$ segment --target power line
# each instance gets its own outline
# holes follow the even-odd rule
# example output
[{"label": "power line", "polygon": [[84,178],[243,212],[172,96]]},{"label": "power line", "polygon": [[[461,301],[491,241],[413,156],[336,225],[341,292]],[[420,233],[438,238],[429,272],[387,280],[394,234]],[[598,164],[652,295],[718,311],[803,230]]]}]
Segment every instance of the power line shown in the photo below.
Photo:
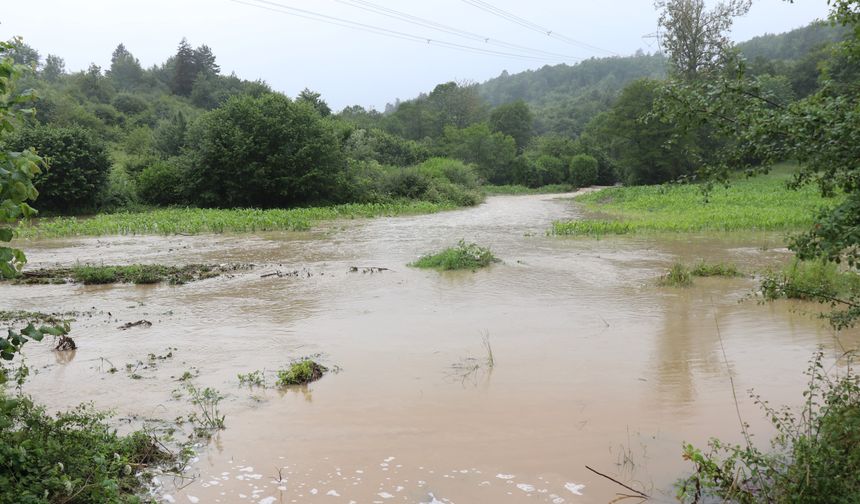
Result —
[{"label": "power line", "polygon": [[580,41],[571,38],[509,12],[494,6],[482,0],[462,0],[463,2],[524,27],[550,37],[575,46],[614,55],[619,55],[613,51],[605,49]]},{"label": "power line", "polygon": [[333,0],[333,1],[378,14],[442,32],[487,44],[538,54],[572,60],[581,60],[582,58],[565,54],[557,53],[506,42],[465,30],[460,29],[383,6],[364,0]]},{"label": "power line", "polygon": [[558,60],[544,57],[520,54],[470,46],[421,36],[359,22],[344,19],[290,6],[267,0],[253,0],[249,1],[237,0],[229,0],[235,3],[270,11],[311,20],[372,33],[379,35],[396,38],[429,45],[433,45],[471,53],[546,62]]}]

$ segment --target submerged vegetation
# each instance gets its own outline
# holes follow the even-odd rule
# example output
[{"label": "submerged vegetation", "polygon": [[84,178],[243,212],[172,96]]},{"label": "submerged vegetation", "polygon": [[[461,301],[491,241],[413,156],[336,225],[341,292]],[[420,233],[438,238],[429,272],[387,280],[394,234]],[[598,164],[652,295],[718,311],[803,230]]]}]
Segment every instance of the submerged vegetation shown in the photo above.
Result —
[{"label": "submerged vegetation", "polygon": [[692,275],[689,269],[683,263],[674,263],[669,269],[667,273],[659,278],[658,284],[662,286],[673,287],[689,287],[693,285]]},{"label": "submerged vegetation", "polygon": [[836,264],[824,262],[820,260],[808,261],[795,260],[780,271],[768,271],[761,280],[761,293],[766,300],[785,299],[793,299],[815,301],[831,305],[835,310],[821,314],[837,329],[849,327],[860,318],[860,274],[845,269]]},{"label": "submerged vegetation", "polygon": [[722,262],[716,263],[709,263],[702,260],[695,265],[690,271],[691,275],[697,277],[724,277],[728,278],[739,277],[743,277],[744,275],[737,267],[735,264]]},{"label": "submerged vegetation", "polygon": [[79,265],[68,268],[60,268],[29,270],[25,270],[15,276],[12,281],[17,283],[30,284],[48,284],[81,283],[87,285],[109,284],[118,283],[145,284],[167,283],[175,285],[218,277],[223,274],[250,269],[251,265],[236,264],[218,265],[195,264],[182,266],[148,265],[136,265],[123,266],[107,266]]},{"label": "submerged vegetation", "polygon": [[614,187],[576,197],[575,201],[585,209],[601,217],[576,221],[559,221],[554,223],[550,233],[557,235],[590,235],[623,234],[647,231],[678,232],[759,230],[764,231],[794,231],[809,227],[813,222],[817,211],[822,207],[833,208],[842,201],[842,197],[825,198],[815,187],[807,186],[797,189],[787,187],[791,177],[787,165],[770,174],[735,181],[729,187],[717,186],[703,193],[703,187],[697,184],[625,187]]},{"label": "submerged vegetation", "polygon": [[494,263],[499,261],[488,248],[482,247],[474,243],[467,244],[464,240],[460,240],[457,246],[446,249],[440,252],[423,256],[409,266],[426,269],[435,269],[444,271],[455,270],[474,270],[486,267]]}]

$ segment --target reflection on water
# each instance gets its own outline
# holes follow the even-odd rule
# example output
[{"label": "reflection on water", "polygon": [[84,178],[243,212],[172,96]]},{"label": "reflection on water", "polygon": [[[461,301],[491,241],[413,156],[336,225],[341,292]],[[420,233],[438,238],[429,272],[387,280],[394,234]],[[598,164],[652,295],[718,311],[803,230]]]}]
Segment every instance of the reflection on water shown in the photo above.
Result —
[{"label": "reflection on water", "polygon": [[[798,402],[806,361],[819,344],[832,349],[834,337],[815,319],[786,303],[764,305],[742,300],[755,284],[753,279],[701,279],[690,289],[658,289],[653,282],[674,260],[730,260],[751,272],[787,257],[776,234],[607,237],[603,240],[550,238],[544,234],[553,219],[577,217],[571,203],[553,196],[494,197],[479,208],[422,216],[331,223],[311,233],[268,233],[260,236],[124,237],[43,241],[25,244],[34,267],[83,261],[109,264],[135,262],[195,263],[250,262],[258,266],[253,272],[175,287],[0,286],[5,309],[82,312],[73,327],[79,355],[59,356],[45,344],[29,346],[27,356],[36,373],[26,389],[53,410],[90,400],[123,416],[171,419],[190,411],[187,403],[170,395],[185,371],[201,386],[213,386],[225,394],[226,428],[201,456],[198,481],[169,495],[181,502],[193,497],[201,502],[607,502],[619,489],[585,469],[586,464],[662,493],[687,469],[679,454],[682,440],[702,444],[711,436],[740,439],[728,373],[734,377],[742,414],[763,441],[769,428],[744,392],[752,387],[776,404]],[[505,263],[474,273],[439,273],[409,269],[406,264],[425,253],[462,239],[490,246]],[[343,369],[310,386],[285,390],[240,388],[236,375],[259,369],[274,383],[276,370],[295,358],[315,354]],[[483,360],[482,334],[489,334],[496,365],[452,380],[452,364]],[[153,327],[117,331],[119,324],[146,318]],[[349,273],[350,266],[391,268],[377,275]],[[305,270],[311,275],[279,278],[265,272]],[[856,346],[860,336],[855,332],[840,335],[843,344]],[[149,363],[148,354],[163,355],[173,347],[173,357]],[[131,365],[140,379],[132,379],[125,365]]]}]

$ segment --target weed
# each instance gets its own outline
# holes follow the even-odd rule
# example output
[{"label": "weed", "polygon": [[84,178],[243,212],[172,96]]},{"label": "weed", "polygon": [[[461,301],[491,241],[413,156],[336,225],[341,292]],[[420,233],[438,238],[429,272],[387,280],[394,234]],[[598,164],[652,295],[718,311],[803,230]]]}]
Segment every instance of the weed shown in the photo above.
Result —
[{"label": "weed", "polygon": [[666,274],[660,277],[657,283],[661,286],[676,287],[689,287],[693,285],[692,275],[689,269],[683,264],[678,262],[672,265]]},{"label": "weed", "polygon": [[212,431],[223,430],[225,427],[225,416],[220,414],[218,405],[225,398],[216,390],[208,387],[202,389],[191,383],[186,383],[184,387],[189,396],[189,400],[193,405],[197,406],[197,410],[189,415],[188,419],[195,427],[195,433],[200,437],[211,437]]},{"label": "weed", "polygon": [[426,255],[409,265],[418,268],[429,268],[441,270],[474,270],[486,267],[495,262],[500,262],[488,248],[481,247],[474,243],[466,244],[464,240],[460,240],[457,246],[446,249],[438,253]]},{"label": "weed", "polygon": [[291,364],[287,369],[279,370],[277,374],[277,385],[281,387],[306,384],[320,379],[328,369],[321,365],[310,359],[302,359]]}]

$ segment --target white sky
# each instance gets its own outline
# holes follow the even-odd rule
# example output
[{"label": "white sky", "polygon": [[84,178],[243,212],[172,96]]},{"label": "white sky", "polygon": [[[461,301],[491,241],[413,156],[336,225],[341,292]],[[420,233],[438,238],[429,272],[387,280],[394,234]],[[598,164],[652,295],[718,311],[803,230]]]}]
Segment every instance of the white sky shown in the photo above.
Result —
[{"label": "white sky", "polygon": [[[68,71],[84,69],[92,62],[107,68],[112,50],[121,42],[147,67],[167,59],[184,35],[194,47],[205,43],[212,48],[224,73],[235,71],[240,78],[265,80],[275,89],[294,97],[305,86],[321,93],[335,110],[353,104],[380,109],[396,98],[407,99],[448,80],[485,81],[506,69],[511,73],[542,66],[545,62],[471,53],[377,35],[243,5],[230,0],[29,0],[23,1],[5,0],[0,15],[0,39],[20,35],[44,56],[51,53],[64,57]],[[627,56],[639,49],[654,51],[653,41],[642,37],[656,30],[656,16],[651,0],[529,0],[485,0],[491,4],[573,39]],[[458,0],[367,0],[373,3],[506,42],[576,57],[602,56],[606,54],[574,46],[527,29]],[[750,14],[736,23],[733,35],[737,41],[765,33],[780,33],[827,16],[826,0],[797,0],[793,5],[781,0],[755,0]],[[375,14],[330,0],[267,0],[285,5],[428,38],[475,46],[475,42]],[[572,58],[547,63],[576,62]]]}]

